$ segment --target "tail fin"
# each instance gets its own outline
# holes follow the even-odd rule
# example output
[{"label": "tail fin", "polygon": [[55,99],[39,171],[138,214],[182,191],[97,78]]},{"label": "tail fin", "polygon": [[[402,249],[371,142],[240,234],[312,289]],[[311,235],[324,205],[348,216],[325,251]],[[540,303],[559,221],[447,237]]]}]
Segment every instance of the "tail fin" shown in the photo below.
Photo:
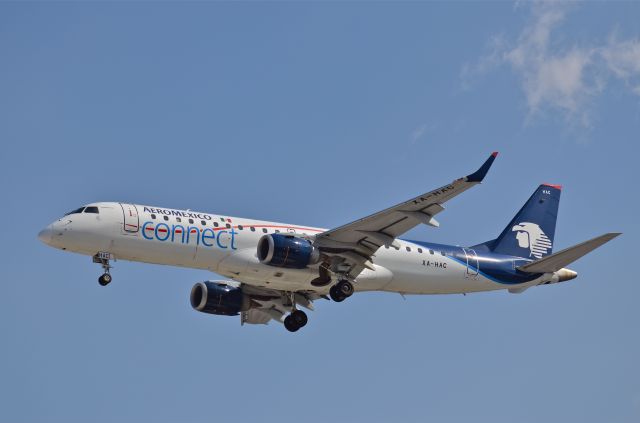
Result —
[{"label": "tail fin", "polygon": [[509,224],[495,240],[486,244],[493,252],[503,254],[535,259],[539,259],[552,253],[561,189],[560,185],[541,184]]}]

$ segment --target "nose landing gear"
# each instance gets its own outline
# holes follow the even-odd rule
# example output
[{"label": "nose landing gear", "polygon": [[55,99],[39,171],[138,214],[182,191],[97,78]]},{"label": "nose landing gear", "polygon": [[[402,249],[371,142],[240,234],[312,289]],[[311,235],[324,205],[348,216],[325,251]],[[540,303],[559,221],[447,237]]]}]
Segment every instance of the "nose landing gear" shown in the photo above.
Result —
[{"label": "nose landing gear", "polygon": [[111,282],[112,278],[110,274],[109,273],[105,273],[99,277],[98,281],[101,286],[105,286]]},{"label": "nose landing gear", "polygon": [[101,286],[105,286],[109,284],[112,280],[112,276],[110,275],[110,271],[111,267],[110,264],[111,254],[107,252],[100,252],[93,256],[93,262],[100,264],[104,271],[104,273],[99,277],[98,281]]}]

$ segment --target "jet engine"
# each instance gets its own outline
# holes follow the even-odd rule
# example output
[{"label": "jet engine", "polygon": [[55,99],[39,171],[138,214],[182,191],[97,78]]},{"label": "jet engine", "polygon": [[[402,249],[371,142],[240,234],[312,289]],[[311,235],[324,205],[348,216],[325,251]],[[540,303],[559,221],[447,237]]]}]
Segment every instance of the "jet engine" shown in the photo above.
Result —
[{"label": "jet engine", "polygon": [[263,235],[258,242],[257,251],[257,256],[260,262],[271,266],[298,269],[302,269],[312,264],[317,264],[320,260],[320,253],[318,249],[313,246],[309,240],[290,235],[274,234]]},{"label": "jet engine", "polygon": [[236,287],[220,282],[205,281],[197,283],[193,286],[190,296],[190,301],[193,308],[198,311],[211,314],[234,316],[249,309],[249,298],[240,287]]}]

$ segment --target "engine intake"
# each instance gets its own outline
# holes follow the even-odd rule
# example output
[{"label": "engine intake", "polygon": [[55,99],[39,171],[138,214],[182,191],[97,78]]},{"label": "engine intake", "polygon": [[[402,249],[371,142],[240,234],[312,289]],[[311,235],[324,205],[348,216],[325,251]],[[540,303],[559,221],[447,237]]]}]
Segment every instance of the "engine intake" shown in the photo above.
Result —
[{"label": "engine intake", "polygon": [[197,283],[193,286],[190,296],[190,301],[193,308],[198,311],[211,314],[234,316],[249,308],[249,299],[244,293],[241,288],[232,286],[219,282],[206,281]]},{"label": "engine intake", "polygon": [[261,263],[277,267],[300,269],[307,267],[309,265],[318,263],[320,259],[320,254],[317,248],[313,247],[310,241],[305,239],[296,237],[292,235],[278,234],[269,234],[261,237],[258,243],[257,250],[257,257]]}]

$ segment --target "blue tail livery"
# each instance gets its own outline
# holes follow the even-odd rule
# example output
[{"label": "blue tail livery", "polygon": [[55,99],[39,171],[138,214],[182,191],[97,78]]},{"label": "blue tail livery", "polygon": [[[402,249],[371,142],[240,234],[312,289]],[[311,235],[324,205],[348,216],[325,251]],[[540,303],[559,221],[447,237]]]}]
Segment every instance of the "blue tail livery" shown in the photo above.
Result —
[{"label": "blue tail livery", "polygon": [[552,252],[561,191],[561,185],[541,184],[529,199],[496,239],[485,243],[489,250],[495,253],[513,256],[528,258],[535,260],[547,256]]}]

